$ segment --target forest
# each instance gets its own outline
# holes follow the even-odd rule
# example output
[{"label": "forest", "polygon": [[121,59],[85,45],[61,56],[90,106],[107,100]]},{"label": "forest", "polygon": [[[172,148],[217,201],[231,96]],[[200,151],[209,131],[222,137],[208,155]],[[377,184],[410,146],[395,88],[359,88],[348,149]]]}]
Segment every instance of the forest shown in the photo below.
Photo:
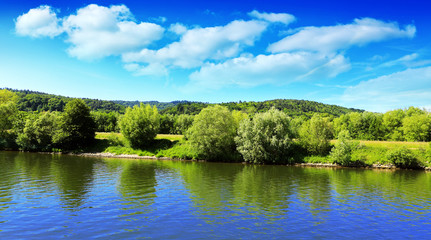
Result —
[{"label": "forest", "polygon": [[[113,132],[107,139],[108,145],[104,150],[114,152],[154,149],[153,155],[190,159],[205,159],[211,161],[242,161],[261,164],[284,164],[302,161],[307,158],[319,161],[330,161],[342,165],[363,165],[367,163],[367,151],[356,140],[428,142],[431,140],[431,113],[426,110],[413,107],[380,113],[369,112],[308,101],[290,100],[274,100],[262,102],[246,102],[213,104],[190,102],[179,102],[160,111],[156,105],[142,104],[126,107],[117,103],[107,101],[84,99],[75,99],[26,91],[19,92],[3,89],[0,93],[0,149],[12,149],[28,151],[84,151],[90,146],[96,144],[96,132]],[[377,150],[385,154],[385,159],[400,167],[414,168],[429,166],[431,151],[427,148],[413,150],[405,148]],[[167,141],[156,140],[157,134],[174,134],[185,135],[181,140]]]}]

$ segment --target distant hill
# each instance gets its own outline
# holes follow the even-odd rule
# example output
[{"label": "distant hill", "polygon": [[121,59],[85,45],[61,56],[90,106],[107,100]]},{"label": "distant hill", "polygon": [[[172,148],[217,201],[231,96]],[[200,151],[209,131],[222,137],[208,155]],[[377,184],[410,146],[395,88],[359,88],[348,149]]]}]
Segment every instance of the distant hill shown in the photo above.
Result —
[{"label": "distant hill", "polygon": [[[341,106],[325,104],[313,101],[285,99],[277,99],[275,100],[271,100],[260,102],[256,102],[252,101],[248,102],[234,102],[222,103],[219,105],[225,106],[229,109],[243,111],[250,113],[264,112],[273,107],[282,111],[293,117],[303,116],[310,117],[315,113],[318,113],[330,116],[339,116],[351,112],[364,112],[364,110],[341,107]],[[204,108],[212,104],[197,102],[187,102],[178,104],[172,107],[169,107],[161,111],[161,113],[167,114],[187,114],[194,115],[199,113]]]},{"label": "distant hill", "polygon": [[156,106],[159,111],[168,108],[173,107],[179,104],[184,104],[191,103],[188,101],[177,101],[167,102],[149,101],[127,101],[119,100],[115,100],[111,102],[113,102],[117,104],[119,104],[126,107],[132,107],[136,105],[140,105],[140,103],[146,104],[150,104],[152,106]]},{"label": "distant hill", "polygon": [[[303,100],[277,99],[260,102],[248,101],[250,102],[235,102],[221,103],[220,105],[225,106],[231,110],[238,110],[253,114],[254,113],[268,111],[272,106],[284,112],[292,117],[296,117],[300,116],[311,117],[315,112],[329,116],[339,116],[351,112],[363,112],[364,110],[343,107],[335,105],[324,104],[318,102]],[[184,101],[163,102],[153,101],[125,101],[119,100],[111,101],[95,99],[91,99],[83,98],[92,111],[112,111],[124,113],[126,107],[132,107],[141,103],[148,104],[157,107],[161,114],[171,114],[175,115],[184,114],[196,115],[204,108],[214,104],[198,102]],[[50,94],[28,90],[23,90],[7,89],[15,92],[19,96],[18,107],[20,111],[63,111],[65,104],[73,98]]]}]

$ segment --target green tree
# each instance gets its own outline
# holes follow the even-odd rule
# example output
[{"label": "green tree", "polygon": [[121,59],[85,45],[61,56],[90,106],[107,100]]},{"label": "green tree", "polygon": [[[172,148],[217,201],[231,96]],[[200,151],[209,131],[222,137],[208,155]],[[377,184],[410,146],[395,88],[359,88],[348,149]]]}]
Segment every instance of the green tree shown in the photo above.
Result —
[{"label": "green tree", "polygon": [[236,134],[236,129],[234,119],[230,111],[225,107],[218,105],[205,108],[196,116],[192,126],[187,132],[186,136],[202,157],[208,160],[217,160],[222,161],[231,160],[235,149],[234,138]]},{"label": "green tree", "polygon": [[287,163],[290,155],[290,148],[292,143],[290,127],[290,119],[286,114],[272,107],[270,110],[264,113],[259,113],[254,116],[252,120],[246,119],[241,122],[238,131],[238,135],[235,139],[238,151],[241,153],[245,161],[253,163]]},{"label": "green tree", "polygon": [[352,151],[357,147],[356,143],[351,141],[350,133],[346,130],[342,130],[338,135],[338,139],[335,145],[332,149],[330,153],[330,157],[333,161],[334,162],[343,166],[348,166],[352,164],[353,163],[352,158]]},{"label": "green tree", "polygon": [[95,121],[96,127],[96,131],[101,132],[115,132],[118,130],[118,126],[117,122],[119,115],[119,113],[115,112],[91,111],[91,115]]},{"label": "green tree", "polygon": [[0,134],[1,134],[8,130],[12,128],[13,120],[14,116],[18,113],[17,106],[16,107],[18,97],[16,94],[8,90],[4,89],[5,90],[0,90]]},{"label": "green tree", "polygon": [[125,115],[120,119],[119,123],[121,132],[125,138],[129,141],[131,147],[136,148],[142,148],[148,145],[156,136],[159,130],[160,124],[160,117],[156,106],[152,107],[149,105],[145,105],[141,102],[140,106],[135,105],[133,108],[128,107],[126,110]]},{"label": "green tree", "polygon": [[238,129],[241,122],[244,120],[249,118],[248,114],[242,111],[234,110],[232,112],[233,119],[234,117],[235,127]]},{"label": "green tree", "polygon": [[49,111],[58,111],[62,112],[64,109],[65,103],[62,99],[54,97],[48,100],[48,105]]},{"label": "green tree", "polygon": [[300,130],[300,142],[310,153],[314,154],[318,154],[322,155],[327,153],[330,147],[329,141],[332,136],[332,130],[331,125],[328,119],[322,117],[318,114],[314,114],[312,118],[308,121],[303,124]]},{"label": "green tree", "polygon": [[186,114],[181,114],[176,117],[174,125],[175,129],[175,134],[185,134],[188,129],[192,126],[194,120],[194,116]]},{"label": "green tree", "polygon": [[386,133],[385,138],[386,139],[396,141],[400,141],[404,140],[403,131],[403,120],[405,116],[405,112],[403,110],[399,109],[397,110],[389,111],[383,114],[383,125]]},{"label": "green tree", "polygon": [[94,140],[96,127],[93,119],[90,114],[90,109],[82,99],[74,99],[66,104],[63,116],[62,116],[60,124],[60,130],[55,138],[55,142],[61,145],[62,148],[67,149],[77,149],[81,148],[86,147],[91,144]]},{"label": "green tree", "polygon": [[18,96],[14,93],[8,90],[4,89],[5,90],[0,90],[0,149],[9,148],[14,145],[15,135],[9,130],[13,127],[14,119],[18,113],[17,104]]},{"label": "green tree", "polygon": [[36,114],[28,118],[25,124],[25,126],[22,132],[18,134],[17,143],[22,150],[34,151],[36,150],[49,151],[53,148],[54,137],[57,133],[59,129],[59,122],[58,113],[50,112],[43,112],[45,113]]},{"label": "green tree", "polygon": [[173,114],[162,114],[164,115],[160,115],[160,124],[159,133],[164,134],[175,134],[175,128],[174,126],[176,118]]},{"label": "green tree", "polygon": [[429,113],[425,113],[421,114],[414,114],[410,116],[403,119],[403,129],[404,135],[406,140],[411,141],[430,141],[431,139],[431,117]]}]

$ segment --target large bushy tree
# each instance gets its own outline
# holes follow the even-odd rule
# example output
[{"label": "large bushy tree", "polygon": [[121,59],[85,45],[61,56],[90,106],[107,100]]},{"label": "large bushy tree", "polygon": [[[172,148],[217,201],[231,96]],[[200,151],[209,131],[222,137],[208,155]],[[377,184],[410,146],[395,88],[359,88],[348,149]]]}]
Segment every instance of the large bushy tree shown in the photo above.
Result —
[{"label": "large bushy tree", "polygon": [[246,119],[241,122],[238,131],[238,135],[235,139],[238,151],[241,153],[245,161],[252,163],[287,163],[290,156],[290,148],[292,143],[290,127],[290,119],[286,114],[272,107],[270,110],[264,113],[259,113],[254,116],[252,120]]},{"label": "large bushy tree", "polygon": [[16,94],[8,90],[4,89],[5,90],[0,90],[0,134],[5,132],[7,130],[11,129],[13,124],[13,118],[17,113],[18,112],[16,102],[17,104],[18,97]]},{"label": "large bushy tree", "polygon": [[125,138],[129,141],[131,147],[138,148],[142,148],[148,145],[156,136],[158,132],[160,125],[160,117],[156,106],[152,107],[149,105],[145,105],[141,103],[140,106],[135,105],[133,108],[128,107],[126,110],[125,115],[120,119],[119,123],[121,132]]},{"label": "large bushy tree", "polygon": [[324,118],[317,114],[315,114],[311,119],[303,124],[299,132],[301,144],[307,149],[307,151],[313,154],[318,154],[322,155],[328,152],[330,148],[329,140],[331,139],[332,135],[332,131],[330,122],[328,119]]},{"label": "large bushy tree", "polygon": [[14,93],[6,89],[2,90],[0,88],[0,149],[9,148],[14,144],[14,140],[15,136],[10,130],[13,126],[13,124],[15,117],[18,113],[17,104],[18,96]]},{"label": "large bushy tree", "polygon": [[74,99],[69,102],[65,105],[64,113],[61,119],[60,126],[60,133],[56,135],[55,142],[59,143],[63,149],[69,149],[74,149],[73,150],[86,147],[91,144],[94,140],[95,136],[95,132],[96,126],[94,120],[90,114],[90,109],[82,99]]},{"label": "large bushy tree", "polygon": [[55,137],[59,130],[59,116],[58,112],[43,112],[45,113],[35,114],[27,118],[25,125],[22,131],[18,134],[17,139],[17,143],[19,147],[23,150],[33,151],[37,150],[46,151],[50,151],[54,145],[54,141]]},{"label": "large bushy tree", "polygon": [[187,137],[200,154],[200,156],[208,160],[212,160],[225,161],[230,160],[235,149],[234,136],[235,138],[236,132],[235,121],[230,111],[225,107],[215,105],[203,109],[195,118],[193,124],[186,134]]},{"label": "large bushy tree", "polygon": [[404,135],[406,140],[411,141],[430,141],[431,139],[431,115],[427,113],[422,113],[424,114],[415,114],[411,116],[407,117],[403,119],[403,129]]}]

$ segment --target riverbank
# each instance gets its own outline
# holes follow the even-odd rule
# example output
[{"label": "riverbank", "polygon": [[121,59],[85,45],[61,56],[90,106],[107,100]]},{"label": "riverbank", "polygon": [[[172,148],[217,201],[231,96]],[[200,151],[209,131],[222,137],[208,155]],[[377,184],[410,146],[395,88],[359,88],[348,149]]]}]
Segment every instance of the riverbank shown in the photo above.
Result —
[{"label": "riverbank", "polygon": [[[206,160],[187,159],[173,158],[168,157],[146,156],[140,156],[136,154],[117,154],[106,152],[96,152],[94,153],[68,153],[68,155],[78,156],[82,157],[103,158],[109,158],[132,159],[136,159],[159,160],[164,160],[185,161],[193,161],[206,162]],[[346,166],[342,166],[334,163],[297,163],[293,164],[287,164],[293,166],[305,167],[328,168],[346,168]],[[381,169],[392,170],[401,169],[391,164],[373,164],[369,166],[348,166],[348,168],[355,168],[376,169]],[[426,167],[422,170],[431,171],[431,167]],[[245,162],[241,162],[244,164],[249,164]]]}]

